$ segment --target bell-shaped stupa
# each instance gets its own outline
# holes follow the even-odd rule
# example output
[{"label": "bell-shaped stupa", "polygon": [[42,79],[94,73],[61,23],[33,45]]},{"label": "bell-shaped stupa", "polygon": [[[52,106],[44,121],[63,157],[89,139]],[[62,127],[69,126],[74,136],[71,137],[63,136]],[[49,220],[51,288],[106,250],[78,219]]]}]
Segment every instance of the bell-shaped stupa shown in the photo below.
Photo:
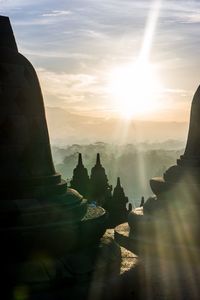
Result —
[{"label": "bell-shaped stupa", "polygon": [[[22,260],[38,251],[47,251],[49,256],[62,255],[67,251],[86,243],[85,234],[90,236],[90,241],[95,225],[84,227],[87,221],[82,222],[88,211],[88,202],[77,191],[68,188],[67,184],[55,170],[52,158],[49,138],[42,93],[36,73],[30,62],[22,55],[18,51],[9,18],[1,16],[0,21],[0,193],[1,197],[0,206],[0,229],[1,247],[0,252],[5,254],[7,259]],[[94,241],[98,239],[106,228],[101,221],[101,226],[95,228]],[[101,215],[105,213],[102,208]],[[15,256],[12,255],[15,250]]]},{"label": "bell-shaped stupa", "polygon": [[130,235],[132,238],[132,243],[142,252],[145,247],[147,254],[150,250],[163,249],[163,254],[166,254],[166,248],[169,247],[168,251],[174,255],[176,247],[184,251],[189,251],[193,250],[198,251],[200,246],[199,239],[200,217],[199,213],[200,177],[200,128],[199,124],[200,116],[200,86],[194,96],[192,103],[188,137],[184,154],[177,160],[177,164],[171,167],[164,173],[163,177],[154,178],[150,180],[150,184],[155,196],[148,199],[143,206],[132,211],[129,215]]},{"label": "bell-shaped stupa", "polygon": [[111,186],[109,185],[107,176],[104,168],[101,163],[100,155],[101,154],[97,153],[96,162],[95,166],[91,169],[90,184],[90,199],[92,200],[96,200],[98,204],[104,207],[106,200],[108,194],[111,189]]},{"label": "bell-shaped stupa", "polygon": [[159,178],[155,178],[151,179],[150,183],[153,191],[157,196],[164,191],[168,190],[177,185],[177,184],[187,186],[187,190],[191,192],[193,196],[196,192],[199,194],[200,174],[200,128],[199,124],[200,114],[200,88],[199,86],[193,98],[191,110],[190,121],[188,136],[185,150],[183,155],[177,161],[177,165],[171,167],[164,173],[163,177]]},{"label": "bell-shaped stupa", "polygon": [[0,118],[0,166],[1,170],[0,175],[0,189],[1,197],[5,199],[18,199],[44,196],[62,193],[66,190],[67,186],[65,182],[61,180],[61,176],[55,172],[51,152],[42,94],[36,73],[33,67],[27,59],[18,52],[15,40],[9,19],[6,17],[0,17],[0,103],[1,107]]},{"label": "bell-shaped stupa", "polygon": [[89,191],[89,177],[87,169],[84,167],[82,159],[82,155],[83,154],[79,153],[78,158],[78,163],[74,170],[73,171],[73,177],[70,183],[70,184],[72,188],[77,190],[86,198],[88,197]]},{"label": "bell-shaped stupa", "polygon": [[116,226],[116,225],[124,222],[127,221],[128,210],[127,210],[126,206],[128,202],[128,197],[126,196],[123,188],[120,181],[120,177],[118,177],[117,180],[117,184],[113,191],[113,194],[110,200],[107,204],[107,208],[109,213],[110,222],[111,224]]}]

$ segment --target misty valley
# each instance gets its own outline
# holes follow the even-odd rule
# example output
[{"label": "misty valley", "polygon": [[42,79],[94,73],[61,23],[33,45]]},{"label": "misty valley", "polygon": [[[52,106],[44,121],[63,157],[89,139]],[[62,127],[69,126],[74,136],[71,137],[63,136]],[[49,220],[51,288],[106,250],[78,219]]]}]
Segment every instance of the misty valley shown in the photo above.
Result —
[{"label": "misty valley", "polygon": [[172,165],[176,164],[176,160],[183,152],[184,142],[175,140],[169,140],[159,143],[145,143],[118,145],[99,142],[91,144],[77,144],[62,146],[52,146],[53,158],[57,169],[62,175],[64,179],[70,182],[75,167],[78,159],[78,153],[82,153],[83,163],[88,170],[89,176],[92,167],[94,166],[97,152],[101,154],[101,161],[106,171],[109,182],[112,186],[115,186],[118,175],[119,176],[125,192],[133,206],[137,207],[140,203],[142,195],[146,198],[152,195],[152,192],[149,185],[149,179],[157,176],[161,176],[166,169]]}]

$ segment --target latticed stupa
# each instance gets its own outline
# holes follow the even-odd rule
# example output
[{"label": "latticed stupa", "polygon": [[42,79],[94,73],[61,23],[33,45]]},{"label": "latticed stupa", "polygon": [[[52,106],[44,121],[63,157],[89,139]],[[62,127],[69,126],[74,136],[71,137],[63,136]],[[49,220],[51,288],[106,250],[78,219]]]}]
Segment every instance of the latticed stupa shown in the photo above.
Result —
[{"label": "latticed stupa", "polygon": [[187,252],[198,249],[200,244],[199,237],[200,218],[199,211],[200,204],[199,200],[200,190],[200,128],[199,124],[200,116],[200,86],[194,96],[191,109],[190,124],[187,143],[184,154],[177,160],[177,164],[171,167],[164,173],[163,177],[154,178],[150,180],[150,184],[155,197],[150,198],[144,203],[143,207],[132,211],[129,216],[129,224],[131,228],[132,236],[134,245],[138,247],[139,251],[144,251],[144,242],[151,238],[152,243],[147,244],[146,250],[157,250],[165,247],[170,244],[170,251],[174,252],[175,247]]},{"label": "latticed stupa", "polygon": [[[67,184],[55,170],[52,158],[43,100],[40,85],[35,70],[28,60],[22,55],[18,51],[9,18],[0,16],[0,171],[0,193],[1,197],[0,206],[0,237],[1,243],[0,252],[2,260],[1,267],[3,278],[2,285],[6,291],[6,299],[14,299],[15,288],[19,286],[25,286],[30,294],[41,289],[50,291],[59,282],[60,286],[63,282],[68,284],[71,279],[89,272],[94,264],[90,263],[83,265],[79,264],[78,269],[73,265],[73,260],[79,259],[79,249],[94,249],[87,257],[92,257],[97,250],[99,241],[106,228],[106,215],[103,208],[88,208],[88,202],[77,191],[68,188]],[[69,268],[73,268],[73,274],[69,272]],[[76,251],[74,258],[70,253]]]},{"label": "latticed stupa", "polygon": [[86,168],[84,167],[82,159],[82,155],[83,154],[79,153],[78,158],[78,163],[74,170],[73,171],[73,176],[71,181],[70,184],[72,188],[77,190],[86,198],[88,198],[89,194],[89,188],[90,182],[88,172]]},{"label": "latticed stupa", "polygon": [[111,187],[108,183],[108,179],[106,175],[104,167],[101,164],[100,158],[100,154],[99,153],[97,154],[96,163],[94,167],[93,167],[91,171],[90,184],[90,199],[93,200],[95,199],[99,205],[104,206],[104,205],[106,201],[106,197],[110,194],[111,188]]},{"label": "latticed stupa", "polygon": [[[128,212],[126,206],[128,202],[128,197],[125,196],[124,190],[121,185],[119,176],[117,180],[117,184],[112,194],[112,187],[113,186],[109,185],[105,170],[101,165],[100,156],[101,155],[97,154],[97,159],[95,167],[92,170],[91,178],[89,181],[88,170],[84,167],[81,153],[79,153],[78,159],[78,163],[73,172],[73,177],[71,181],[71,187],[79,191],[83,195],[87,198],[89,195],[92,204],[97,204],[93,200],[98,198],[98,204],[101,204],[109,214],[109,226],[113,227],[115,225],[123,222],[127,220],[127,216]],[[131,210],[132,206],[129,206],[129,210]],[[93,196],[91,195],[93,192]]]},{"label": "latticed stupa", "polygon": [[114,224],[118,224],[126,221],[127,219],[128,210],[127,210],[126,206],[128,202],[128,197],[125,196],[124,190],[120,183],[120,179],[118,176],[117,180],[117,184],[115,188],[114,189],[112,197],[108,203],[107,204],[107,210],[108,210],[111,221]]}]

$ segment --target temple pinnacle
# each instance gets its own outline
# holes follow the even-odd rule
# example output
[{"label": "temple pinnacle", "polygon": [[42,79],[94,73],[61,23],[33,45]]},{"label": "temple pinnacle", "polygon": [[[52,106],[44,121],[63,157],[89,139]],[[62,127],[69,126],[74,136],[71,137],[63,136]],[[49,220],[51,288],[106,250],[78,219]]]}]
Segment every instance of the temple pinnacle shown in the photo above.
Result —
[{"label": "temple pinnacle", "polygon": [[98,154],[97,152],[96,165],[101,165],[100,156],[99,152]]},{"label": "temple pinnacle", "polygon": [[117,179],[117,186],[120,187],[121,187],[120,178],[119,176]]},{"label": "temple pinnacle", "polygon": [[3,48],[8,48],[15,51],[18,51],[17,46],[13,32],[10,22],[9,18],[5,16],[0,16],[0,39],[1,43],[0,47]]},{"label": "temple pinnacle", "polygon": [[183,158],[185,158],[191,160],[195,160],[198,165],[200,161],[200,155],[199,151],[200,147],[200,129],[199,125],[200,109],[200,86],[199,86],[193,98],[191,110],[190,123],[188,136],[187,143],[185,151]]},{"label": "temple pinnacle", "polygon": [[83,154],[79,153],[78,160],[78,165],[80,166],[81,165],[82,167],[83,164],[82,159],[82,155]]}]

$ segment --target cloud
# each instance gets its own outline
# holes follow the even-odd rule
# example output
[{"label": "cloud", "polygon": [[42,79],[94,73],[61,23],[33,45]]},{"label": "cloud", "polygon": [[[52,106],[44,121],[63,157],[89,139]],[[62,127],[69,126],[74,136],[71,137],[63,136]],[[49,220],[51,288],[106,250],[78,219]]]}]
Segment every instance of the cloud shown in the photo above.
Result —
[{"label": "cloud", "polygon": [[44,17],[53,17],[62,16],[71,15],[72,13],[71,11],[67,10],[53,10],[53,11],[49,13],[45,13],[41,15]]},{"label": "cloud", "polygon": [[54,51],[53,49],[45,50],[40,50],[36,49],[32,50],[25,47],[20,47],[20,52],[24,54],[24,55],[33,56],[44,58],[57,58],[62,59],[60,58],[67,59],[78,59],[91,60],[92,58],[91,56],[80,52],[73,52],[73,53],[61,51]]},{"label": "cloud", "polygon": [[174,94],[189,94],[189,96],[192,92],[193,91],[189,91],[184,89],[165,89],[163,90],[165,93]]},{"label": "cloud", "polygon": [[107,39],[107,36],[101,32],[93,30],[87,29],[81,29],[80,32],[80,34],[84,35],[86,38],[99,39],[105,39],[103,40]]},{"label": "cloud", "polygon": [[192,23],[199,23],[200,21],[199,12],[200,14],[200,5],[199,1],[189,1],[182,0],[178,1],[170,1],[164,2],[163,0],[163,18],[167,19],[171,22],[176,23],[183,23],[187,24]]},{"label": "cloud", "polygon": [[92,75],[88,74],[68,74],[63,72],[59,73],[54,72],[39,68],[37,71],[41,84],[42,88],[46,101],[47,105],[52,106],[51,99],[55,99],[54,100],[53,106],[57,105],[61,107],[68,107],[70,104],[72,110],[77,108],[77,104],[83,106],[88,104],[88,99],[94,96],[94,99],[101,94],[101,90],[99,86],[98,78]]},{"label": "cloud", "polygon": [[199,24],[200,22],[200,12],[198,13],[186,14],[182,16],[179,17],[179,21],[182,23],[189,24]]},{"label": "cloud", "polygon": [[[25,0],[1,0],[0,3],[1,4],[1,8],[2,10],[11,9],[18,9],[23,7],[38,6],[37,1],[33,0],[27,0],[29,1]],[[38,5],[42,6],[44,4],[49,2],[49,0],[40,0],[40,4]]]}]

